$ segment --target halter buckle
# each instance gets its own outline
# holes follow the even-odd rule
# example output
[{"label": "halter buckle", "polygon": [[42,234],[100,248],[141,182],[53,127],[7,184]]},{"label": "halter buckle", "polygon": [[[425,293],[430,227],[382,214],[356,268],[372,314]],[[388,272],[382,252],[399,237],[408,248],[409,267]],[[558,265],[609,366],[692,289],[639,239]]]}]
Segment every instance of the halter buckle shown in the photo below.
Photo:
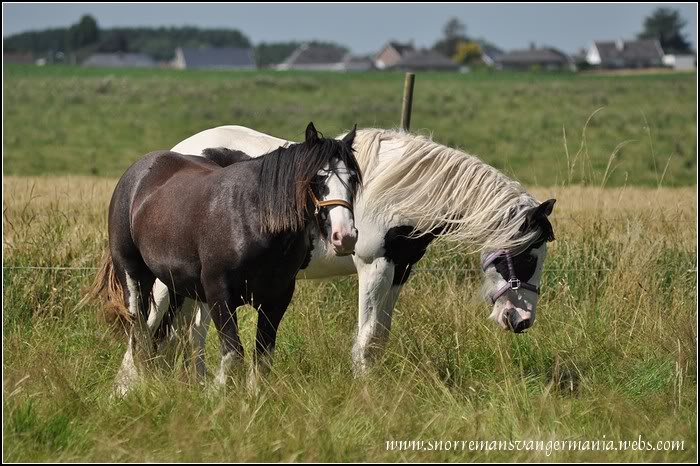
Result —
[{"label": "halter buckle", "polygon": [[521,285],[521,281],[517,278],[514,277],[509,279],[508,283],[511,290],[517,290],[519,289]]}]

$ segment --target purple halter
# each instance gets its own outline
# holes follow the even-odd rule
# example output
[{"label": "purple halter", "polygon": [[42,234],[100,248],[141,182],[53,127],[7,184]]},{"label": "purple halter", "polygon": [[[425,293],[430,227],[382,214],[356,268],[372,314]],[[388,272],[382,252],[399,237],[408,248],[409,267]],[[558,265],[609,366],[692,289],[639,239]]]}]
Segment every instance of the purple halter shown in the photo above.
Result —
[{"label": "purple halter", "polygon": [[500,257],[505,257],[509,273],[509,277],[508,282],[495,293],[491,297],[492,302],[494,303],[509,290],[517,290],[521,288],[534,292],[535,294],[539,294],[539,288],[527,282],[523,282],[516,277],[511,252],[507,250],[500,250],[489,254],[482,261],[482,270],[484,271]]}]

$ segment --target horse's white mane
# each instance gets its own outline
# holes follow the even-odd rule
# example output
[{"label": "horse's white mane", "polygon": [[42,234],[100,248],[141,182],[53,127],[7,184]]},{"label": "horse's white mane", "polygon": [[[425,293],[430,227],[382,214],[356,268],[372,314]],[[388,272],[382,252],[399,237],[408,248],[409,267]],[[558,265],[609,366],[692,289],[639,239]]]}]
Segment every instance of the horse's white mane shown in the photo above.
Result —
[{"label": "horse's white mane", "polygon": [[[508,178],[476,157],[434,142],[430,138],[400,131],[369,128],[357,131],[354,145],[357,149],[356,156],[365,178],[361,199],[366,215],[393,216],[410,221],[423,234],[442,227],[440,236],[450,240],[467,243],[479,250],[515,249],[535,241],[540,231],[530,231],[522,236],[518,235],[528,208],[538,205],[537,201],[525,191],[521,184]],[[380,155],[380,145],[384,146]]]}]

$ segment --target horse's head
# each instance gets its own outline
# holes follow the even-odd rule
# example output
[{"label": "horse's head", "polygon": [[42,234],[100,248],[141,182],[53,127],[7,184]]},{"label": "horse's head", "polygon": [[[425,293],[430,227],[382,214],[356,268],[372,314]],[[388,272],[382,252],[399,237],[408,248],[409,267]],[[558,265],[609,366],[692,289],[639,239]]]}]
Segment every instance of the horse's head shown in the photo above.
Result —
[{"label": "horse's head", "polygon": [[356,132],[356,127],[340,140],[330,139],[324,139],[320,136],[311,122],[306,129],[305,144],[316,145],[321,142],[328,146],[329,156],[324,166],[317,172],[312,181],[310,188],[314,211],[320,230],[321,236],[330,242],[336,255],[342,256],[352,254],[359,235],[354,223],[353,206],[355,194],[361,184],[361,176],[358,164],[353,154],[352,146]]},{"label": "horse's head", "polygon": [[539,293],[540,280],[547,247],[546,243],[554,239],[553,230],[548,218],[552,211],[555,200],[550,199],[535,207],[529,208],[519,234],[529,233],[535,231],[540,233],[533,242],[518,251],[502,250],[482,253],[482,267],[485,277],[483,288],[484,296],[493,306],[490,317],[505,329],[519,334],[534,324]]}]

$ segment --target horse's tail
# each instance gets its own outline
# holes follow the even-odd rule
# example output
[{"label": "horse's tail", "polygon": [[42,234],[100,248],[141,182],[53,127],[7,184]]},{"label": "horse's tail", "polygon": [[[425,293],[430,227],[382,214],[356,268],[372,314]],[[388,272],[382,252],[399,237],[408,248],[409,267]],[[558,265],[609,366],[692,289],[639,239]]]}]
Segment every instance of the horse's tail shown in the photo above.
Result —
[{"label": "horse's tail", "polygon": [[131,322],[132,317],[124,301],[124,295],[123,288],[115,272],[113,260],[110,252],[108,248],[103,255],[100,266],[93,284],[81,302],[81,304],[93,299],[99,299],[103,304],[104,317],[107,322],[111,324],[119,324],[123,328],[127,328]]}]

